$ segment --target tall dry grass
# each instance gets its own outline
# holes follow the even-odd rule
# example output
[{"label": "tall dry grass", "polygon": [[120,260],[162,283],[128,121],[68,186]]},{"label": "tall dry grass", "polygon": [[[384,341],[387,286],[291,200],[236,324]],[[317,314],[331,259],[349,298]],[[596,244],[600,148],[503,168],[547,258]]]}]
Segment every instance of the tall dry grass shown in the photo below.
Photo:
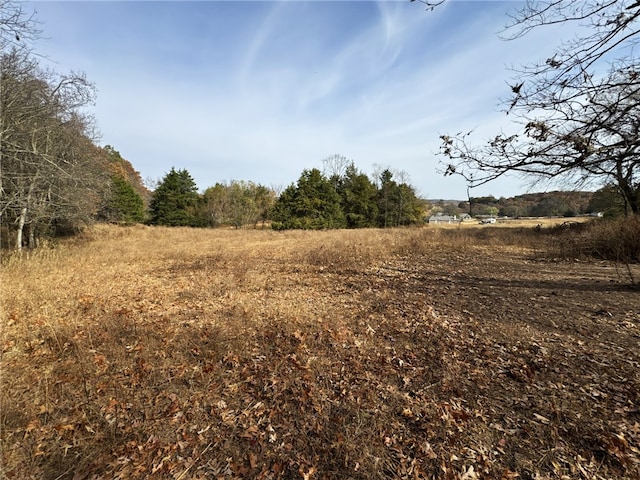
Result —
[{"label": "tall dry grass", "polygon": [[637,286],[640,280],[634,273],[632,266],[640,263],[640,216],[634,216],[612,219],[600,219],[585,223],[569,223],[544,230],[549,240],[545,250],[547,255],[562,259],[595,259],[613,262],[632,285]]},{"label": "tall dry grass", "polygon": [[[56,248],[4,257],[2,265],[2,334],[2,384],[0,402],[4,474],[18,478],[70,478],[85,471],[136,476],[133,471],[118,467],[118,459],[127,453],[145,477],[158,467],[155,456],[142,461],[144,451],[127,452],[132,445],[145,446],[151,433],[164,445],[176,443],[175,425],[163,421],[170,410],[185,411],[189,401],[193,420],[205,422],[213,407],[207,397],[219,397],[213,404],[239,407],[243,399],[231,400],[214,391],[234,381],[224,377],[243,361],[260,362],[267,357],[280,362],[281,347],[292,341],[293,356],[300,332],[349,337],[348,317],[333,305],[333,298],[322,297],[323,279],[317,273],[333,274],[354,271],[385,260],[397,247],[403,236],[389,231],[345,232],[288,232],[97,226],[79,238],[63,242]],[[317,369],[330,362],[320,357]]]},{"label": "tall dry grass", "polygon": [[[4,474],[18,478],[82,478],[83,472],[101,475],[147,475],[160,468],[164,450],[177,442],[175,413],[187,412],[198,431],[204,429],[213,411],[242,411],[246,406],[236,384],[249,364],[256,369],[268,360],[275,374],[291,362],[322,377],[335,369],[335,345],[369,342],[367,320],[352,317],[359,310],[348,287],[337,293],[332,291],[336,277],[348,285],[349,277],[379,266],[400,255],[429,255],[443,248],[464,249],[472,243],[471,237],[430,229],[293,232],[151,228],[142,226],[124,227],[97,225],[80,237],[62,242],[57,247],[3,257],[1,303],[2,384],[0,402]],[[344,428],[356,437],[377,424],[375,419],[355,409],[351,413],[356,424]],[[367,297],[382,314],[386,308],[386,292],[370,292]],[[343,449],[356,448],[362,441],[347,437]],[[120,465],[118,459],[127,457],[132,465]],[[287,389],[302,389],[295,381]],[[381,451],[367,458],[380,458]]]},{"label": "tall dry grass", "polygon": [[[54,248],[3,258],[1,276],[1,358],[0,417],[3,475],[9,478],[224,478],[251,476],[241,469],[309,472],[317,452],[324,452],[337,477],[346,464],[357,465],[358,478],[385,478],[397,467],[385,445],[372,444],[368,439],[388,429],[395,411],[403,412],[403,397],[397,390],[371,390],[376,378],[357,378],[364,358],[377,359],[369,371],[391,380],[389,341],[415,341],[414,334],[394,325],[396,301],[387,289],[357,279],[401,257],[426,259],[463,252],[531,250],[540,237],[531,228],[507,232],[489,228],[278,232],[257,230],[212,230],[134,226],[122,227],[97,225],[78,238],[64,241]],[[444,354],[438,326],[420,323],[422,355],[433,356],[436,365]],[[271,448],[263,466],[252,449],[259,439]],[[428,373],[435,379],[453,375],[444,365]],[[391,329],[392,340],[373,334],[377,328]],[[206,452],[215,452],[196,473],[195,467]],[[313,432],[293,431],[314,424]],[[294,468],[290,452],[300,456]]]}]

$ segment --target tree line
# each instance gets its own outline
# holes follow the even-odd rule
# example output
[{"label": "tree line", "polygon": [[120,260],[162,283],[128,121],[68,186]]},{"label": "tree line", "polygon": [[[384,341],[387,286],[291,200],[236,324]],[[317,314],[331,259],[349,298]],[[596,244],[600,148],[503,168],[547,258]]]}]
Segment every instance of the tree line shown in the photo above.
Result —
[{"label": "tree line", "polygon": [[[147,223],[154,225],[202,227],[232,226],[238,228],[244,226],[265,227],[267,223],[275,230],[386,227],[415,224],[423,221],[426,203],[417,197],[414,188],[405,182],[397,182],[389,168],[382,171],[375,182],[356,168],[353,162],[347,162],[342,171],[335,171],[329,175],[322,172],[317,168],[304,169],[297,182],[291,184],[278,195],[274,190],[253,182],[241,181],[218,183],[199,194],[195,181],[186,169],[173,169],[164,176],[151,196]],[[325,164],[334,158],[325,159]]]},{"label": "tree line", "polygon": [[266,225],[275,217],[273,225],[279,228],[320,228],[404,225],[418,220],[417,202],[412,187],[385,177],[379,191],[369,179],[352,168],[328,178],[314,170],[304,172],[297,184],[289,187],[280,196],[272,189],[250,181],[235,181],[218,183],[200,194],[188,171],[172,169],[151,193],[131,164],[113,146],[98,147],[94,118],[88,113],[96,98],[95,86],[82,74],[58,72],[42,67],[38,58],[24,41],[38,38],[37,24],[20,3],[12,0],[0,0],[0,201],[0,247],[17,249],[38,247],[42,239],[73,234],[94,221],[121,223],[147,223],[153,225],[185,225],[199,227]]},{"label": "tree line", "polygon": [[133,222],[145,220],[145,205],[147,194],[139,175],[112,147],[97,147],[94,120],[87,112],[95,99],[95,87],[83,74],[58,72],[41,67],[38,56],[31,51],[29,43],[40,35],[34,16],[25,10],[23,2],[0,0],[0,246],[19,249],[38,246],[43,238],[76,233],[84,225],[97,220]]},{"label": "tree line", "polygon": [[82,111],[94,100],[94,89],[84,76],[73,74],[64,75],[42,69],[32,55],[23,49],[14,48],[0,57],[0,101],[1,105],[0,122],[1,150],[0,169],[0,217],[5,235],[9,232],[14,234],[16,247],[20,249],[24,243],[34,247],[41,236],[53,232],[64,232],[83,222],[89,221],[95,214],[99,199],[104,196],[106,170],[98,149],[91,140],[92,122]]},{"label": "tree line", "polygon": [[396,180],[390,170],[385,170],[374,182],[341,157],[335,156],[325,160],[325,167],[334,162],[332,174],[326,175],[317,169],[305,170],[296,184],[289,185],[280,195],[272,189],[250,181],[234,181],[213,185],[200,194],[189,171],[172,168],[151,192],[145,188],[138,172],[113,146],[98,147],[95,142],[93,118],[85,112],[95,99],[95,87],[81,74],[61,74],[41,67],[36,56],[27,49],[13,46],[0,56],[0,229],[0,242],[3,247],[37,247],[43,238],[72,234],[93,221],[201,227],[260,225],[264,228],[271,220],[273,228],[351,228],[406,225],[420,221],[422,214],[421,203],[408,183]]},{"label": "tree line", "polygon": [[[145,189],[137,172],[114,148],[96,146],[94,119],[86,112],[95,100],[95,87],[83,74],[57,72],[43,68],[24,42],[39,35],[33,16],[25,15],[22,2],[0,0],[0,245],[37,247],[41,238],[72,233],[95,220],[125,223],[145,222],[156,225],[233,226],[268,224],[277,229],[388,227],[420,223],[425,206],[401,173],[387,169],[370,178],[341,156],[327,158],[323,169],[304,170],[297,182],[287,187],[281,194],[254,182],[219,183],[199,194],[188,171],[172,169],[152,193]],[[471,133],[441,136],[442,174],[463,176],[470,187],[481,185],[510,172],[576,186],[605,185],[597,198],[602,205],[613,205],[611,212],[640,213],[640,179],[638,175],[640,140],[640,71],[633,46],[637,40],[640,2],[550,1],[528,2],[513,14],[507,30],[516,39],[532,30],[559,23],[589,24],[588,32],[562,45],[538,63],[522,67],[515,85],[511,85],[506,110],[522,127],[514,134],[499,134],[479,144],[470,141]],[[423,0],[429,7],[436,7],[445,0]],[[546,205],[560,212],[566,205]]]},{"label": "tree line", "polygon": [[329,175],[316,168],[303,171],[296,184],[292,184],[282,192],[274,206],[272,220],[274,229],[290,229],[295,228],[310,229],[343,228],[394,227],[421,223],[424,217],[426,202],[417,196],[414,188],[405,182],[395,180],[391,169],[384,169],[374,181],[356,168],[353,162],[348,162],[342,171],[335,171]]},{"label": "tree line", "polygon": [[430,214],[461,215],[468,214],[473,217],[494,216],[518,218],[523,217],[571,217],[590,214],[600,214],[606,217],[616,217],[624,215],[624,205],[613,186],[606,186],[594,192],[586,191],[571,192],[563,191],[524,194],[506,198],[490,196],[472,197],[466,201],[448,200],[437,200],[431,201]]}]

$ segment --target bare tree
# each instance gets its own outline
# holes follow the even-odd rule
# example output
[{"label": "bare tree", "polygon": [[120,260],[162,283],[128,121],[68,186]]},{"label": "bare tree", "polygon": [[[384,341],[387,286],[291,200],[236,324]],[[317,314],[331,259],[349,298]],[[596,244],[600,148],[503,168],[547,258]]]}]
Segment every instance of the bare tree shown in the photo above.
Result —
[{"label": "bare tree", "polygon": [[63,225],[72,225],[89,220],[99,201],[100,185],[104,185],[101,176],[106,170],[98,165],[99,152],[87,135],[91,130],[92,122],[81,110],[93,100],[93,87],[84,76],[75,74],[61,75],[42,70],[27,51],[14,49],[0,58],[1,75],[0,106],[0,133],[2,140],[0,211],[4,226],[15,233],[15,247],[20,250],[24,243],[24,230],[28,230],[29,246],[35,246],[38,233],[50,228],[59,228]]},{"label": "bare tree", "polygon": [[331,181],[335,188],[337,188],[341,178],[344,177],[347,168],[354,163],[353,161],[344,156],[338,154],[334,154],[322,160],[323,167],[322,174]]},{"label": "bare tree", "polygon": [[[558,46],[536,63],[522,66],[515,70],[516,79],[511,85],[505,108],[519,126],[514,134],[500,133],[479,146],[469,141],[472,132],[441,136],[441,152],[445,157],[440,170],[446,175],[461,174],[472,188],[513,172],[537,179],[546,179],[579,186],[592,183],[614,182],[629,212],[638,213],[638,198],[640,187],[636,156],[640,145],[637,129],[640,80],[640,66],[634,52],[640,34],[640,0],[527,0],[523,6],[509,14],[510,22],[502,33],[505,38],[512,39],[524,36],[534,29],[561,24],[575,24],[581,27],[576,37]],[[429,7],[442,3],[424,1]]]},{"label": "bare tree", "polygon": [[616,186],[628,212],[639,213],[640,181],[640,85],[635,79],[639,74],[634,70],[616,70],[601,82],[607,85],[593,89],[593,93],[547,106],[544,116],[529,120],[519,133],[511,135],[500,134],[479,146],[467,142],[468,134],[461,134],[456,137],[442,136],[441,152],[447,157],[445,175],[457,174],[463,176],[471,187],[489,182],[507,173],[515,172],[541,179],[568,181],[577,186],[610,183]]},{"label": "bare tree", "polygon": [[[40,32],[34,19],[35,12],[30,13],[25,10],[23,3],[13,0],[0,0],[0,52],[5,52],[12,48],[20,48],[26,50],[27,46],[26,42],[37,38]],[[5,192],[2,182],[3,174],[2,176],[3,164],[5,159],[3,153],[3,139],[2,135],[5,129],[3,124],[0,123],[0,199],[8,199],[0,205],[0,227],[2,224],[3,214],[6,209],[4,206],[9,201],[9,195]],[[0,81],[0,94],[3,89],[3,85]],[[5,108],[4,103],[0,107]],[[0,122],[3,121],[0,117]]]},{"label": "bare tree", "polygon": [[[607,78],[617,70],[626,69],[637,70],[638,60],[633,52],[639,38],[640,28],[640,2],[619,0],[547,0],[541,1],[527,0],[522,8],[509,13],[510,21],[502,35],[508,39],[521,38],[533,30],[559,24],[574,24],[580,27],[575,37],[557,46],[556,50],[537,62],[514,70],[518,79],[510,88],[507,110],[522,116],[538,108],[544,109],[588,95],[597,95],[610,88],[617,89],[618,82],[609,82]],[[625,81],[636,82],[636,78],[628,77]]]},{"label": "bare tree", "polygon": [[[427,6],[428,9],[432,10],[446,2],[444,1],[446,0],[418,0],[421,3]],[[410,2],[415,2],[416,0],[410,0]]]}]

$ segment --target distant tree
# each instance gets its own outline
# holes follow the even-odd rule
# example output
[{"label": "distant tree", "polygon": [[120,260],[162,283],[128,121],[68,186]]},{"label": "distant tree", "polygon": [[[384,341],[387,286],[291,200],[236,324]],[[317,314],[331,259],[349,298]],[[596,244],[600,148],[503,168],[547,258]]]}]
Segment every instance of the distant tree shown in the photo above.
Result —
[{"label": "distant tree", "polygon": [[396,218],[396,213],[398,201],[398,185],[393,179],[393,173],[388,169],[386,169],[381,172],[379,180],[380,184],[378,192],[378,210],[379,212],[378,225],[385,228],[387,227],[396,226],[395,222]]},{"label": "distant tree", "polygon": [[340,197],[331,181],[324,176],[317,168],[309,170],[304,170],[297,183],[291,185],[284,190],[276,202],[272,213],[272,229],[317,229],[342,228],[346,226],[344,214],[342,210]]},{"label": "distant tree", "polygon": [[379,180],[379,187],[377,196],[378,212],[378,226],[382,228],[421,223],[425,205],[417,197],[413,188],[408,184],[404,182],[399,184],[394,180],[393,175],[390,169],[385,169],[380,173]]},{"label": "distant tree", "polygon": [[444,215],[447,215],[452,216],[461,214],[468,210],[468,206],[466,209],[461,210],[456,202],[442,202],[441,205],[442,210],[441,210]]},{"label": "distant tree", "polygon": [[186,169],[176,170],[172,167],[169,173],[166,174],[153,193],[150,205],[150,218],[149,223],[153,225],[178,226],[197,226],[196,209],[198,198],[197,187],[192,177]]},{"label": "distant tree", "polygon": [[497,207],[493,206],[487,208],[487,214],[491,216],[496,216],[499,214],[499,210]]},{"label": "distant tree", "polygon": [[257,222],[262,222],[262,228],[269,219],[276,200],[276,195],[273,190],[265,186],[258,184],[253,188],[252,192],[257,209],[257,215],[254,221],[254,227],[257,227]]},{"label": "distant tree", "polygon": [[590,213],[596,213],[600,212],[609,217],[615,217],[624,215],[624,203],[615,186],[613,185],[608,185],[596,191],[593,195],[588,205],[587,210]]},{"label": "distant tree", "polygon": [[512,217],[517,218],[518,216],[518,208],[514,206],[510,205],[506,205],[504,206],[503,206],[499,209],[498,214],[500,216]]},{"label": "distant tree", "polygon": [[[145,211],[148,205],[150,196],[150,190],[145,186],[145,182],[141,177],[139,172],[134,169],[132,164],[127,160],[123,158],[119,151],[110,145],[106,145],[101,149],[108,162],[108,168],[113,176],[117,176],[127,181],[135,191],[143,200]],[[152,188],[155,189],[157,185]]]},{"label": "distant tree", "polygon": [[239,228],[248,223],[253,223],[257,215],[257,208],[251,194],[250,190],[244,182],[233,181],[228,187],[228,203],[229,209],[227,222],[235,228]]},{"label": "distant tree", "polygon": [[329,179],[337,190],[340,180],[346,175],[346,171],[348,167],[353,165],[353,161],[344,156],[338,154],[334,154],[322,160],[323,168],[322,172],[325,177]]},{"label": "distant tree", "polygon": [[275,199],[275,192],[264,186],[253,182],[239,181],[234,180],[229,183],[218,183],[213,187],[208,187],[200,198],[197,209],[198,224],[205,226],[229,225],[239,228],[250,224],[255,228],[259,222],[265,223],[269,218]]},{"label": "distant tree", "polygon": [[130,223],[139,223],[143,222],[145,218],[144,203],[143,199],[126,179],[118,175],[113,175],[111,179],[111,185],[109,198],[107,204],[100,213],[101,218],[108,221]]},{"label": "distant tree", "polygon": [[228,186],[218,182],[213,186],[207,188],[199,199],[196,216],[197,216],[197,223],[202,226],[213,227],[226,224],[230,212]]},{"label": "distant tree", "polygon": [[296,185],[292,183],[281,192],[277,199],[272,212],[272,223],[271,225],[274,230],[281,230],[301,228],[300,223],[297,219],[295,205],[297,202],[298,193]]},{"label": "distant tree", "polygon": [[498,201],[495,197],[490,195],[491,196],[477,197],[473,197],[473,201],[477,204],[492,205],[496,204]]},{"label": "distant tree", "polygon": [[544,197],[536,204],[530,208],[530,215],[538,217],[561,216],[570,209],[567,202],[557,196],[548,195]]},{"label": "distant tree", "polygon": [[344,176],[340,180],[338,188],[338,192],[341,197],[341,201],[342,209],[345,215],[347,228],[363,228],[376,226],[378,211],[378,207],[376,201],[377,189],[366,174],[359,172],[352,162],[345,170]]},{"label": "distant tree", "polygon": [[474,203],[474,214],[484,216],[495,216],[499,214],[499,208],[493,205],[484,203]]},{"label": "distant tree", "polygon": [[400,183],[398,186],[399,192],[398,197],[400,198],[396,220],[397,227],[398,226],[418,224],[423,222],[424,213],[426,209],[426,202],[418,198],[413,187],[407,183]]},{"label": "distant tree", "polygon": [[270,209],[275,198],[266,187],[252,182],[236,181],[232,181],[228,188],[229,202],[229,224],[237,228],[246,225],[251,225],[255,227],[260,220],[264,223],[268,217]]}]

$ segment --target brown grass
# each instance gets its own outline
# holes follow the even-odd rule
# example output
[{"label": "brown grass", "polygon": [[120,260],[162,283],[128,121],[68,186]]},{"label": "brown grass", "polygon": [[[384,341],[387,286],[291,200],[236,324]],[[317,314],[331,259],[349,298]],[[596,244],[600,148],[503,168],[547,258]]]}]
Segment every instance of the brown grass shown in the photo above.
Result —
[{"label": "brown grass", "polygon": [[[599,415],[613,426],[606,431],[585,423],[594,411],[582,405],[583,393],[549,387],[580,373],[574,355],[567,358],[568,378],[549,363],[549,379],[535,377],[543,362],[564,361],[563,352],[574,352],[575,344],[558,351],[584,324],[557,328],[548,339],[523,319],[533,311],[525,308],[511,319],[509,305],[496,316],[482,301],[498,289],[526,288],[514,274],[523,261],[537,269],[534,256],[540,237],[530,228],[423,229],[297,232],[97,226],[80,238],[21,257],[3,258],[0,415],[3,477],[16,479],[207,478],[517,478],[579,478],[583,471],[588,478],[638,478],[638,376],[637,316],[610,327],[618,335],[589,353],[602,369],[597,384],[585,373],[583,388],[598,389],[593,408],[618,407]],[[522,406],[553,388],[555,415],[542,397],[532,413]],[[623,287],[608,295],[622,295],[630,311],[640,312],[640,302],[632,304]],[[618,375],[628,375],[623,388],[604,365],[616,361]],[[462,307],[459,287],[479,297]],[[501,281],[499,276],[507,258],[515,259]]]},{"label": "brown grass", "polygon": [[624,272],[630,284],[638,286],[640,279],[635,275],[632,265],[640,263],[640,216],[632,216],[609,220],[598,220],[585,223],[566,223],[543,230],[549,239],[546,253],[550,256],[565,259],[599,259],[613,262]]}]

